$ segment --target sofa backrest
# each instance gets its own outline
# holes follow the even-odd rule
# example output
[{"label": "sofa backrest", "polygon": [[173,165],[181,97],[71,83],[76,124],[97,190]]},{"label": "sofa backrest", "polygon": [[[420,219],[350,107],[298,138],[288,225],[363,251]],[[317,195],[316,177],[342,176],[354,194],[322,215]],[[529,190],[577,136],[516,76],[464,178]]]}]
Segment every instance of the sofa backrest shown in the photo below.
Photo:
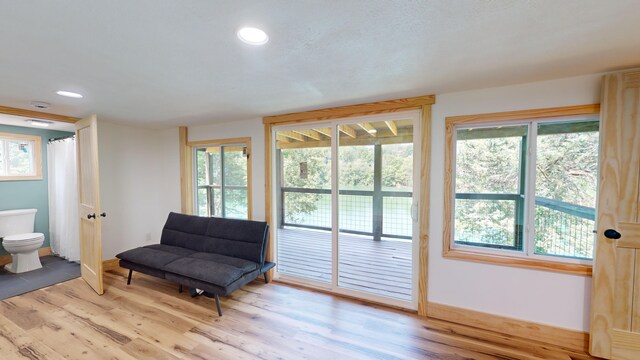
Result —
[{"label": "sofa backrest", "polygon": [[202,217],[171,212],[163,229],[161,239],[161,244],[184,247],[195,251],[212,253],[239,258],[263,264],[265,259],[268,234],[268,226],[266,222],[208,217]]}]

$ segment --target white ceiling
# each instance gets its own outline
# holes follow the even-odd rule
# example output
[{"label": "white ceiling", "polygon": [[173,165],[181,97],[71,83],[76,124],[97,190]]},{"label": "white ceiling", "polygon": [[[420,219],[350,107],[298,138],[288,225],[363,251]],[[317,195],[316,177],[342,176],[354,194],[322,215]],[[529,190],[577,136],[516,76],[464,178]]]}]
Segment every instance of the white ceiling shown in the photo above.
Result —
[{"label": "white ceiling", "polygon": [[[560,0],[426,1],[345,0],[195,1],[151,0],[72,1],[0,0],[0,105],[27,108],[33,99],[53,103],[50,112],[78,117],[96,112],[100,118],[158,128],[179,125],[229,121],[336,105],[529,82],[612,70],[640,65],[640,0]],[[259,48],[241,43],[234,34],[240,26],[262,27],[271,36],[268,44]],[[60,97],[53,92],[61,88],[86,95],[80,100]]]}]

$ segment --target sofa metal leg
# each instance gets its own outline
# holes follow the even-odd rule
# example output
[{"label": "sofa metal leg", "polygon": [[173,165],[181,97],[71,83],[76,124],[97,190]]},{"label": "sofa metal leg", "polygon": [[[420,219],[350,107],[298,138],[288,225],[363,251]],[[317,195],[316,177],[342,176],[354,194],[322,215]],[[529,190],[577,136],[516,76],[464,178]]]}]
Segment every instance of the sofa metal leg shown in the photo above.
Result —
[{"label": "sofa metal leg", "polygon": [[127,285],[130,285],[132,276],[132,270],[130,269],[128,274]]},{"label": "sofa metal leg", "polygon": [[218,294],[214,294],[215,298],[217,309],[219,316],[222,316],[222,313],[219,299],[219,295]]},{"label": "sofa metal leg", "polygon": [[265,272],[264,275],[264,280],[265,284],[268,284],[269,282],[267,272]]},{"label": "sofa metal leg", "polygon": [[179,293],[181,293],[183,292],[183,285],[181,284],[179,284],[179,289],[178,287]]}]

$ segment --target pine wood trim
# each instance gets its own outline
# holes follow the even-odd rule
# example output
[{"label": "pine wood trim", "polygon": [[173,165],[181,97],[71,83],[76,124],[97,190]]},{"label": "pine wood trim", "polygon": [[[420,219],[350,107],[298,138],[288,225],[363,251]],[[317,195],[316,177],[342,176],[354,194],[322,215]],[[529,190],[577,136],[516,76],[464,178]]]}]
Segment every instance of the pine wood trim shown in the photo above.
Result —
[{"label": "pine wood trim", "polygon": [[181,203],[181,212],[184,214],[191,214],[193,210],[192,189],[192,178],[191,147],[188,143],[188,127],[179,127],[179,146],[180,168]]},{"label": "pine wood trim", "polygon": [[208,145],[215,146],[234,144],[250,143],[252,137],[240,137],[236,138],[216,139],[207,140],[191,141],[187,141],[187,145],[193,147],[197,146],[199,147]]},{"label": "pine wood trim", "polygon": [[[269,224],[270,228],[267,241],[266,261],[272,262],[274,261],[275,247],[273,233],[276,231],[272,219],[272,180],[272,124],[264,124],[265,158],[265,221]],[[272,279],[275,270],[271,268],[265,275],[268,280]]]},{"label": "pine wood trim", "polygon": [[537,109],[520,110],[516,111],[490,113],[471,115],[455,116],[446,118],[446,124],[458,125],[467,124],[501,122],[513,120],[521,120],[580,115],[597,114],[600,112],[600,104],[589,104],[583,105]]},{"label": "pine wood trim", "polygon": [[41,136],[35,135],[31,135],[15,133],[0,133],[0,138],[5,138],[19,140],[33,141],[34,143],[33,156],[34,154],[34,161],[35,175],[15,176],[0,176],[0,181],[15,181],[38,180],[43,180],[42,151],[42,140]]},{"label": "pine wood trim", "polygon": [[[38,249],[38,253],[39,257],[47,256],[52,255],[52,252],[50,247],[43,247]],[[10,255],[3,255],[1,256],[0,257],[0,266],[3,266],[12,262],[12,256]]]},{"label": "pine wood trim", "polygon": [[452,237],[453,216],[454,180],[453,165],[454,159],[454,135],[455,127],[461,125],[503,123],[507,121],[569,116],[598,114],[600,110],[600,104],[583,105],[504,112],[447,117],[445,121],[445,151],[444,198],[443,257],[447,258],[518,267],[588,276],[592,276],[592,265],[578,264],[543,260],[536,258],[529,258],[474,251],[470,249],[453,248]]},{"label": "pine wood trim", "polygon": [[46,120],[56,121],[68,123],[74,123],[81,119],[69,116],[61,115],[46,113],[38,111],[22,109],[10,107],[0,106],[0,114],[4,114],[9,115],[30,118]]},{"label": "pine wood trim", "polygon": [[427,95],[423,96],[382,101],[336,107],[300,112],[271,116],[267,116],[263,118],[263,124],[276,124],[297,123],[351,117],[401,111],[416,109],[420,109],[426,105],[431,105],[435,103],[435,95]]},{"label": "pine wood trim", "polygon": [[501,334],[529,339],[556,346],[561,348],[580,353],[588,353],[589,341],[589,334],[584,332],[547,325],[496,315],[430,302],[429,301],[427,311],[428,317],[490,331],[496,332]]},{"label": "pine wood trim", "polygon": [[[190,158],[192,158],[192,149],[195,147],[220,146],[239,144],[244,144],[247,150],[247,208],[248,221],[253,219],[252,192],[252,154],[251,137],[242,137],[237,138],[217,139],[186,142],[187,146],[187,150],[190,154]],[[189,196],[192,200],[194,196],[193,190],[190,190]],[[193,181],[192,172],[190,176],[190,181]],[[191,204],[189,209],[193,209],[193,204]],[[189,171],[193,171],[192,170],[190,165]],[[192,164],[191,159],[188,164]],[[190,186],[192,189],[193,185]]]},{"label": "pine wood trim", "polygon": [[418,257],[419,261],[418,268],[418,314],[422,316],[427,316],[428,266],[429,226],[430,183],[431,140],[431,105],[424,105],[422,108],[421,121],[421,150],[419,206],[419,252]]},{"label": "pine wood trim", "polygon": [[119,265],[119,259],[115,258],[111,259],[105,260],[103,260],[103,272],[116,270],[121,269]]}]

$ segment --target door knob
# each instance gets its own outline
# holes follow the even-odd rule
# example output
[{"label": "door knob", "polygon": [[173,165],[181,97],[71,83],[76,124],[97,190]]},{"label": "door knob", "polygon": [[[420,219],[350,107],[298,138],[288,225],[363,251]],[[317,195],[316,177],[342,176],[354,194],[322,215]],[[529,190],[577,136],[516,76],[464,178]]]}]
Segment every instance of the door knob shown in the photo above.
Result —
[{"label": "door knob", "polygon": [[613,229],[608,229],[604,231],[604,236],[610,239],[614,239],[615,240],[620,239],[622,235],[620,233]]},{"label": "door knob", "polygon": [[93,219],[91,218],[95,219],[96,218],[96,214],[94,213],[92,214],[88,214],[87,217],[89,219]]},{"label": "door knob", "polygon": [[106,212],[104,212],[99,215],[102,217],[106,217]]}]

